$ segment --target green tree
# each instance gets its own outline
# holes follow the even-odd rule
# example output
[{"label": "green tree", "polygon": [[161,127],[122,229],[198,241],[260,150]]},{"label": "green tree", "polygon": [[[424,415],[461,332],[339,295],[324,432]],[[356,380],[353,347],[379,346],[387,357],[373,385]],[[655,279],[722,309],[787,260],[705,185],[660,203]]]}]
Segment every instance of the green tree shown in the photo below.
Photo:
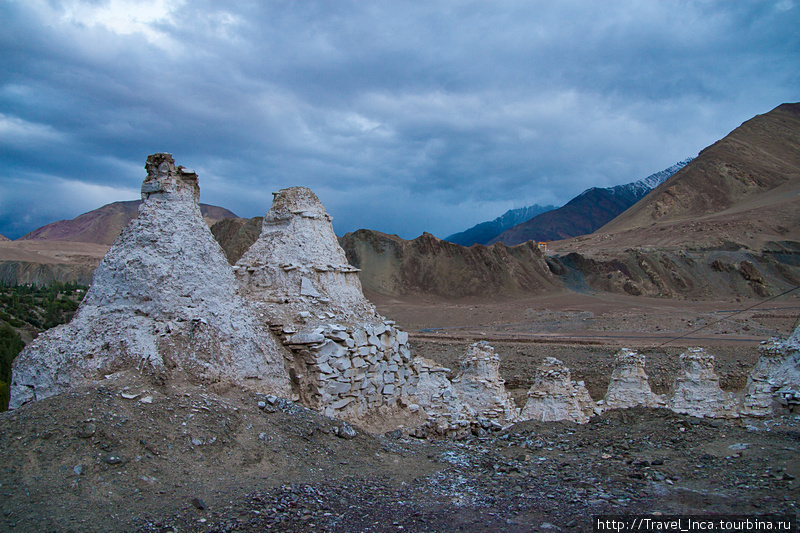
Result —
[{"label": "green tree", "polygon": [[16,330],[8,324],[4,323],[0,327],[0,411],[4,411],[8,409],[9,395],[9,385],[11,381],[11,368],[13,360],[25,346]]}]

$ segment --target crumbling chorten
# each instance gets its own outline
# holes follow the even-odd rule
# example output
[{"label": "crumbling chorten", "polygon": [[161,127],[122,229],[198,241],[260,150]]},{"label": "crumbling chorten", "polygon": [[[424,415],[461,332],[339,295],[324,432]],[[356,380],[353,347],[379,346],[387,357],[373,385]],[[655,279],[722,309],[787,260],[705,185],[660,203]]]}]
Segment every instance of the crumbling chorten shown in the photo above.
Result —
[{"label": "crumbling chorten", "polygon": [[719,377],[714,370],[714,356],[705,352],[702,348],[691,348],[680,356],[681,374],[676,378],[671,395],[668,400],[667,407],[675,412],[698,417],[721,418],[738,418],[738,407],[734,393],[725,392],[720,388]]},{"label": "crumbling chorten", "polygon": [[505,381],[501,378],[499,370],[500,360],[493,347],[485,342],[479,342],[469,346],[461,362],[460,372],[452,381],[453,389],[460,400],[474,409],[476,417],[485,418],[498,421],[503,424],[515,421],[519,415],[519,410],[505,388]]},{"label": "crumbling chorten", "polygon": [[648,377],[645,371],[645,356],[633,350],[623,348],[616,355],[615,365],[605,397],[599,404],[602,409],[623,409],[637,406],[656,407],[665,407],[665,401],[662,396],[654,394],[650,387]]},{"label": "crumbling chorten", "polygon": [[332,229],[331,219],[314,193],[305,187],[294,187],[276,192],[272,206],[264,218],[261,236],[234,266],[241,292],[263,320],[291,351],[287,362],[294,390],[304,404],[328,415],[356,419],[375,409],[395,406],[400,399],[409,395],[417,379],[410,366],[411,353],[408,347],[408,334],[394,327],[394,322],[384,319],[363,295],[356,268],[349,265]]},{"label": "crumbling chorten", "polygon": [[516,421],[519,415],[519,410],[506,390],[499,372],[499,357],[487,342],[479,342],[469,346],[461,360],[459,373],[451,382],[447,377],[450,369],[442,367],[433,361],[421,358],[412,359],[412,366],[419,378],[410,398],[411,406],[422,407],[428,416],[426,424],[415,432],[419,437],[429,432],[450,437],[456,437],[467,433],[501,429],[507,425]]},{"label": "crumbling chorten", "polygon": [[124,230],[96,269],[91,287],[71,323],[44,332],[14,360],[10,408],[59,393],[65,389],[121,370],[136,369],[160,382],[179,376],[189,380],[224,387],[236,384],[258,392],[289,395],[290,386],[283,365],[282,347],[257,322],[237,292],[232,268],[202,218],[198,204],[199,190],[197,174],[175,164],[171,154],[149,155],[146,166],[147,176],[142,185],[142,203],[139,214]]},{"label": "crumbling chorten", "polygon": [[795,409],[800,403],[800,326],[798,326],[788,340],[773,338],[759,346],[760,358],[750,375],[744,390],[742,401],[741,412],[742,416],[760,417],[769,416],[780,410]]},{"label": "crumbling chorten", "polygon": [[582,381],[572,381],[569,369],[558,359],[548,356],[537,368],[533,383],[528,393],[528,398],[519,418],[520,420],[559,421],[565,420],[580,423],[587,423],[594,413],[595,405]]}]

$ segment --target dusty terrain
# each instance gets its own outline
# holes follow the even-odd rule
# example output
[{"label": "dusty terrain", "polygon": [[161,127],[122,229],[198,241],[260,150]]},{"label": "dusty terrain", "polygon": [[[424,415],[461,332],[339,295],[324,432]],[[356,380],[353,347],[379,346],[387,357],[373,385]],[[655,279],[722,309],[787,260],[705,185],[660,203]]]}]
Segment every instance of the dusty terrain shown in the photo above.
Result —
[{"label": "dusty terrain", "polygon": [[486,340],[501,354],[501,369],[507,387],[518,402],[524,403],[535,367],[547,356],[559,358],[571,369],[573,379],[584,380],[591,395],[596,401],[604,396],[613,367],[615,353],[622,347],[636,349],[647,356],[646,370],[655,393],[666,393],[672,384],[679,365],[678,357],[688,347],[701,346],[716,356],[716,367],[724,389],[734,391],[742,388],[752,367],[758,359],[757,348],[760,342],[774,336],[786,337],[792,332],[800,316],[800,290],[769,301],[760,299],[721,301],[694,301],[647,298],[605,293],[583,294],[564,292],[537,297],[492,301],[473,301],[453,302],[405,300],[368,294],[384,314],[397,320],[400,326],[411,333],[418,354],[431,358],[454,370],[458,370],[458,359],[469,343]]},{"label": "dusty terrain", "polygon": [[[377,436],[346,425],[291,403],[233,390],[213,392],[185,383],[158,388],[125,374],[0,415],[0,492],[3,496],[0,529],[10,531],[492,531],[588,531],[594,514],[676,513],[795,514],[800,500],[800,462],[800,420],[796,414],[769,421],[717,421],[696,419],[661,410],[611,411],[587,424],[525,422],[498,432],[482,432],[462,441],[427,441],[408,437],[404,430]],[[585,379],[593,398],[600,399],[605,392],[615,351],[621,346],[638,348],[647,354],[647,369],[657,392],[664,392],[672,381],[682,347],[700,345],[715,354],[724,389],[738,390],[756,359],[757,342],[774,334],[787,335],[797,321],[800,295],[792,293],[731,317],[731,312],[749,307],[757,301],[692,302],[567,293],[527,300],[452,303],[376,299],[381,311],[411,333],[416,351],[455,369],[467,343],[488,339],[501,356],[501,371],[518,403],[523,403],[532,370],[545,355],[559,357],[571,367],[574,379]]]}]

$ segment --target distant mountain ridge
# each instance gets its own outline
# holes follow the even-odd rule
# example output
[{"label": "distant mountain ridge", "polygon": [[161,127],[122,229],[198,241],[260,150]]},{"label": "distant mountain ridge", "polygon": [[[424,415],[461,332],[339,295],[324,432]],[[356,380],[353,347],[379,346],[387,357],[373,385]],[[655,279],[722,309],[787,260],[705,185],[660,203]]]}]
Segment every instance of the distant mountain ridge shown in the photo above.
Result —
[{"label": "distant mountain ridge", "polygon": [[673,177],[652,191],[642,200],[591,236],[582,237],[582,246],[588,246],[592,240],[602,240],[604,248],[624,249],[643,241],[643,235],[648,235],[647,242],[652,246],[690,246],[704,248],[735,244],[757,250],[789,247],[795,249],[800,241],[800,103],[785,103],[768,112],[746,121],[724,138],[706,148],[688,165]]},{"label": "distant mountain ridge", "polygon": [[531,206],[509,210],[499,217],[491,221],[480,223],[464,231],[453,234],[443,239],[446,241],[468,247],[474,244],[486,244],[506,230],[545,212],[556,209],[554,205],[541,206],[537,204]]},{"label": "distant mountain ridge", "polygon": [[508,246],[520,244],[530,240],[539,241],[560,240],[592,233],[612,220],[643,198],[652,190],[686,166],[694,158],[688,158],[636,182],[606,188],[591,187],[560,208],[542,213],[505,231],[487,243],[502,242]]},{"label": "distant mountain ridge", "polygon": [[[39,228],[19,238],[18,240],[38,240],[84,242],[111,245],[130,221],[137,217],[141,200],[131,200],[111,203],[83,214],[73,219],[54,222]],[[238,218],[233,212],[221,207],[204,204],[200,204],[201,212],[205,221],[209,226],[222,219],[229,218]]]}]

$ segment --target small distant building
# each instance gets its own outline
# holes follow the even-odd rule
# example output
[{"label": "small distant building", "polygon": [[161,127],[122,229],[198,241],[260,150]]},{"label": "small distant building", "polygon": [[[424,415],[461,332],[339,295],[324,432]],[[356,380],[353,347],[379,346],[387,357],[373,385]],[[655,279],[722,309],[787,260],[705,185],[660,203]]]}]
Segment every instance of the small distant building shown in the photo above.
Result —
[{"label": "small distant building", "polygon": [[548,246],[547,242],[537,242],[537,246],[539,250],[543,252],[547,252],[548,248]]}]

